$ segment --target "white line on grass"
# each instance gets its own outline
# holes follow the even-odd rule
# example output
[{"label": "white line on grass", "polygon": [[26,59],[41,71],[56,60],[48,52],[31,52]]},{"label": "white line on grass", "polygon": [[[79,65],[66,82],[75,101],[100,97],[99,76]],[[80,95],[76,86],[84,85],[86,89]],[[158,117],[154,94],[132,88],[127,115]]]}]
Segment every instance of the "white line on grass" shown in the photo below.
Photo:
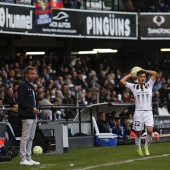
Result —
[{"label": "white line on grass", "polygon": [[153,156],[149,156],[136,159],[132,159],[118,162],[114,162],[103,164],[91,166],[86,167],[78,169],[73,169],[76,170],[86,170],[95,168],[107,166],[114,165],[122,164],[126,163],[133,162],[140,160],[144,160],[151,159],[155,158],[164,157],[170,156],[170,154],[162,154],[164,155]]},{"label": "white line on grass", "polygon": [[54,166],[55,168],[56,164],[45,164],[41,163],[43,164],[33,166],[33,168],[31,165],[30,170],[42,169],[46,169],[45,168]]}]

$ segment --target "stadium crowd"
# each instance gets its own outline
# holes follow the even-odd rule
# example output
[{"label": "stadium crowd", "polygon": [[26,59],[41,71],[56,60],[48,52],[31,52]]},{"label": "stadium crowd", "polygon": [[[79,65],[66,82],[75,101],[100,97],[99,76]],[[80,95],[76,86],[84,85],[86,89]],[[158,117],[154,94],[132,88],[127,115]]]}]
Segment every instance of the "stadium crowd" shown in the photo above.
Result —
[{"label": "stadium crowd", "polygon": [[[23,76],[23,69],[27,66],[32,66],[36,68],[37,76],[36,81],[33,85],[37,94],[38,100],[38,105],[74,105],[78,104],[84,106],[97,103],[97,93],[99,93],[99,99],[98,99],[100,103],[107,102],[130,102],[134,101],[133,96],[129,89],[121,86],[119,81],[126,72],[124,73],[118,68],[108,65],[105,61],[97,59],[94,57],[76,58],[68,59],[65,57],[59,57],[56,55],[46,55],[42,57],[35,57],[22,55],[17,58],[17,61],[2,61],[0,68],[0,103],[1,107],[12,104],[10,102],[17,102],[17,89],[19,84],[22,80]],[[169,110],[169,94],[170,78],[163,75],[162,71],[157,71],[158,73],[156,82],[153,89],[154,114],[158,114],[158,107],[167,106]],[[50,108],[41,109],[41,113],[39,119],[52,119],[52,112]],[[64,109],[60,109],[60,111],[56,109],[56,119],[66,118],[66,114]],[[75,111],[70,109],[68,114],[68,118],[74,118],[76,114]],[[0,121],[5,121],[4,112],[1,108],[0,117]],[[135,79],[130,81],[136,81]]]},{"label": "stadium crowd", "polygon": [[[170,12],[170,1],[168,0],[149,0],[151,1],[145,0],[123,0],[105,1],[103,0],[103,4],[104,4],[103,7],[99,5],[101,7],[94,7],[94,9],[97,8],[101,8],[101,10],[106,10],[103,8],[107,7],[105,8],[109,7],[106,5],[109,4],[109,5],[113,11],[117,11],[136,12]],[[84,2],[80,0],[61,0],[63,8],[81,9],[87,9],[89,6],[86,4],[90,2],[91,3],[95,2],[96,3],[100,3],[102,0],[96,1],[84,1]],[[34,1],[33,0],[27,1],[16,1],[4,0],[0,0],[0,2],[11,3],[23,4],[28,5],[34,5]],[[91,5],[90,6],[93,10],[93,5]],[[57,8],[61,8],[61,5],[60,7]]]}]

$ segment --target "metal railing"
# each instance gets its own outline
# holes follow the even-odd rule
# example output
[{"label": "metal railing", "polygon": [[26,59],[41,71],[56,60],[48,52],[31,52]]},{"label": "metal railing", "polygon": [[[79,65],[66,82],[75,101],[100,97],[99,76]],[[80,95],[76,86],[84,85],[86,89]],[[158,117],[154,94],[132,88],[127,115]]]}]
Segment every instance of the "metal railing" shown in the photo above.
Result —
[{"label": "metal railing", "polygon": [[[81,3],[81,9],[96,10],[102,10],[121,11],[125,11],[124,5],[124,0],[82,0]],[[159,5],[155,0],[154,4],[150,4],[144,3],[141,5],[141,2],[138,0],[132,0],[133,7],[133,11],[136,12],[158,12],[159,10]],[[34,1],[32,0],[30,0],[30,2],[21,1],[13,0],[15,1],[3,0],[5,1],[0,1],[6,3],[10,3],[26,5],[32,5],[33,7]],[[63,6],[63,8],[69,8],[64,6]],[[67,3],[71,2],[68,0]],[[64,3],[64,0],[63,1]]]}]

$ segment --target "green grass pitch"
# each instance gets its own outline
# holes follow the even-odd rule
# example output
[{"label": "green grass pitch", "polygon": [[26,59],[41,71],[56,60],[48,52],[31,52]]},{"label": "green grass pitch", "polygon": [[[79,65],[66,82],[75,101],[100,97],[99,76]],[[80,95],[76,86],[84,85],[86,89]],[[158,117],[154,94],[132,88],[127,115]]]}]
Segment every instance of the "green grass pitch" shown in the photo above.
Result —
[{"label": "green grass pitch", "polygon": [[165,143],[154,143],[149,146],[150,156],[145,156],[141,157],[137,155],[136,150],[136,145],[127,145],[112,147],[103,147],[85,148],[69,149],[69,153],[59,154],[51,154],[33,155],[32,158],[37,161],[41,161],[41,165],[25,166],[19,164],[19,156],[15,157],[12,161],[8,162],[0,162],[0,169],[5,170],[39,170],[37,169],[44,170],[84,170],[88,169],[97,170],[166,170],[170,169],[170,141]]}]

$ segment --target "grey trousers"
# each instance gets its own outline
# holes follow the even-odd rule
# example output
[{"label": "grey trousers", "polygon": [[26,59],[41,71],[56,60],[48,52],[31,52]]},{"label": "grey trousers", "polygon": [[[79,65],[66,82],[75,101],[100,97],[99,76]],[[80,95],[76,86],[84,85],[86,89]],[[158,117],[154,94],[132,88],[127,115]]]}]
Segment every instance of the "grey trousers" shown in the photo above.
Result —
[{"label": "grey trousers", "polygon": [[30,161],[31,159],[31,157],[32,145],[35,134],[36,127],[37,123],[37,119],[24,119],[26,120],[22,120],[22,134],[20,144],[20,161],[22,162],[26,160]]}]

